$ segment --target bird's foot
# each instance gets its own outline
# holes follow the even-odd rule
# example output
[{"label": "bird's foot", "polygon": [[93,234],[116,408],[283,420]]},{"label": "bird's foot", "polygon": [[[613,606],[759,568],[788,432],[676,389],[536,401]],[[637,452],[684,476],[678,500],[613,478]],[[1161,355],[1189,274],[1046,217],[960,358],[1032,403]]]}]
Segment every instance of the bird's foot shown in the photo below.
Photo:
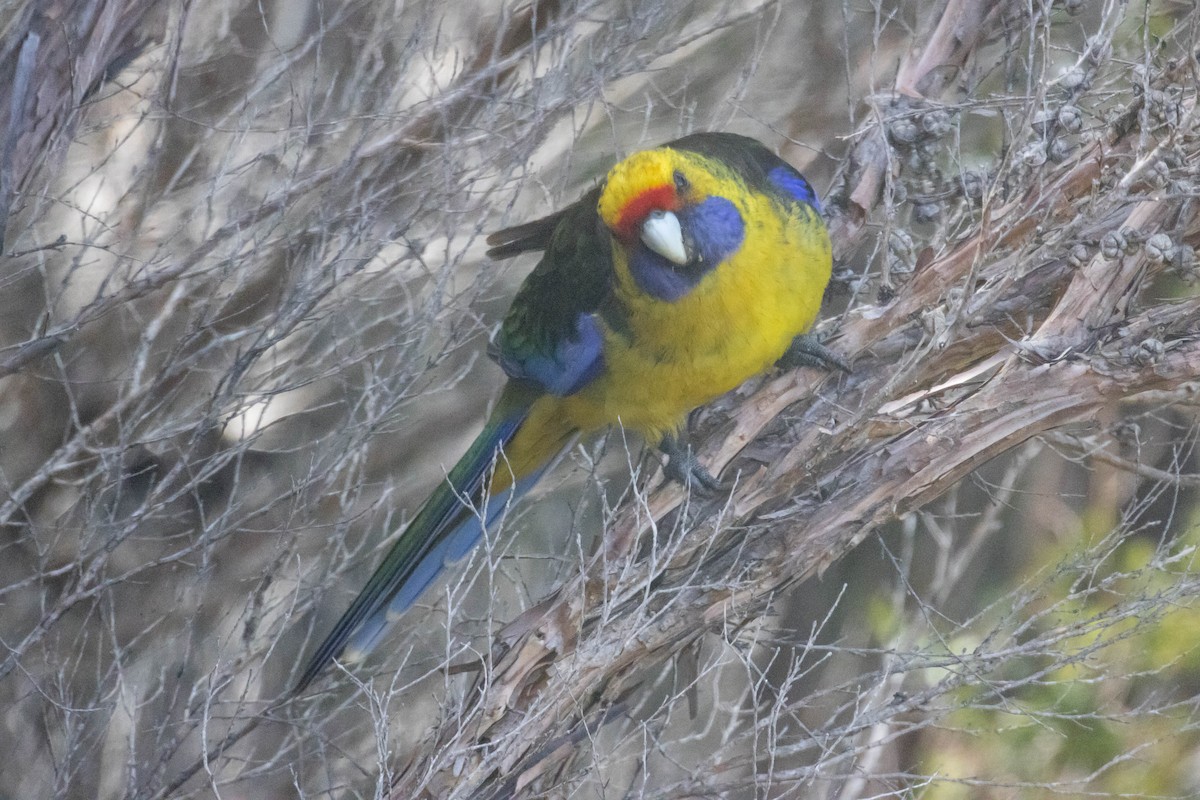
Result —
[{"label": "bird's foot", "polygon": [[812,334],[803,334],[796,336],[784,354],[777,362],[777,366],[786,369],[792,369],[800,367],[812,367],[830,370],[835,368],[845,372],[850,372],[850,365],[841,355],[826,347]]},{"label": "bird's foot", "polygon": [[676,435],[669,434],[660,441],[659,449],[669,457],[663,472],[668,478],[677,482],[694,493],[705,496],[711,496],[728,488],[709,473],[694,455],[689,445],[684,442]]}]

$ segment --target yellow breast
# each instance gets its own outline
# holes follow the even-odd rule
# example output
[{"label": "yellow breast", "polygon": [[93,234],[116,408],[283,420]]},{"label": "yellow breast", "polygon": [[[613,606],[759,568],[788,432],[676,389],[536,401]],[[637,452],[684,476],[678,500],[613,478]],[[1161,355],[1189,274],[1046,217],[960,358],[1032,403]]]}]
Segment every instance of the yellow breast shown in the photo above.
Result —
[{"label": "yellow breast", "polygon": [[720,396],[752,376],[767,370],[780,358],[795,336],[808,330],[816,318],[831,268],[830,244],[825,227],[817,213],[808,207],[784,206],[761,194],[730,197],[747,223],[742,248],[700,280],[692,290],[676,301],[659,300],[638,289],[620,248],[615,248],[616,293],[628,313],[628,330],[606,332],[604,374],[578,394],[562,400],[562,410],[576,428],[587,431],[618,422],[653,441],[679,428],[691,410]]}]

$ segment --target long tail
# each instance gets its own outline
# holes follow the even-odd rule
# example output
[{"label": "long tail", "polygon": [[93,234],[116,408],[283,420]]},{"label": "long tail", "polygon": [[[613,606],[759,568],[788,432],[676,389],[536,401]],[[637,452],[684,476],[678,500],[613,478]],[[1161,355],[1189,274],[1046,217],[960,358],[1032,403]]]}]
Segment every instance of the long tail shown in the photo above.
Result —
[{"label": "long tail", "polygon": [[[460,559],[478,543],[486,526],[492,524],[510,501],[517,499],[533,486],[569,438],[568,431],[529,431],[527,425],[535,399],[523,388],[510,384],[483,430],[397,540],[366,585],[309,660],[292,693],[301,693],[335,657],[353,663],[365,657],[376,645],[390,621],[409,608],[449,562]],[[538,413],[535,426],[548,416]],[[514,441],[524,429],[521,441]]]}]

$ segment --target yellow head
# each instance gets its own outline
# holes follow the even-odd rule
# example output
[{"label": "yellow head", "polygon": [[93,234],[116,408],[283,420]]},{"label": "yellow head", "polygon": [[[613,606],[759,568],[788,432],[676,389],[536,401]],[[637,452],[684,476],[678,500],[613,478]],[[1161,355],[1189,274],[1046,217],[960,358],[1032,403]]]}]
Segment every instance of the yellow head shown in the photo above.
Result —
[{"label": "yellow head", "polygon": [[616,164],[607,175],[598,206],[601,219],[619,237],[636,237],[638,224],[652,211],[677,212],[685,205],[696,204],[710,194],[716,194],[721,179],[728,181],[732,173],[717,162],[696,153],[664,147],[636,153]]},{"label": "yellow head", "polygon": [[679,154],[666,148],[639,152],[616,164],[607,175],[598,206],[601,218],[611,231],[620,238],[628,241],[638,237],[638,227],[652,211],[677,212],[682,204],[681,188],[676,179],[678,170]]},{"label": "yellow head", "polygon": [[598,202],[598,214],[613,235],[619,252],[616,262],[618,274],[628,270],[640,290],[660,300],[675,301],[692,289],[698,282],[742,244],[745,228],[744,216],[738,206],[745,193],[745,183],[716,160],[688,151],[664,147],[637,153],[616,164],[608,174]]}]

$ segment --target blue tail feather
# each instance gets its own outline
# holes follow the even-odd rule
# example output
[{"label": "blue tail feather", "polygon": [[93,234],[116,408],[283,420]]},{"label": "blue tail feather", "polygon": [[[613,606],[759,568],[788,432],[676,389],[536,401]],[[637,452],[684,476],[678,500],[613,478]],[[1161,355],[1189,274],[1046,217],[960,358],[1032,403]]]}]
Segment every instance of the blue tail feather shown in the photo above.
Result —
[{"label": "blue tail feather", "polygon": [[[497,413],[400,536],[364,588],[308,662],[292,693],[302,692],[332,659],[345,655],[349,660],[358,660],[371,651],[381,637],[389,620],[409,608],[442,571],[446,564],[463,558],[480,540],[485,526],[493,524],[509,503],[527,492],[546,469],[546,465],[517,480],[513,486],[485,500],[486,480],[493,470],[507,469],[504,460],[496,457],[515,435],[528,416],[528,405]],[[476,509],[483,509],[487,518],[482,521]]]},{"label": "blue tail feather", "polygon": [[[349,660],[360,660],[372,651],[388,628],[388,624],[409,609],[446,567],[463,559],[479,543],[485,529],[478,515],[472,512],[468,514],[448,533],[440,546],[430,551],[413,569],[409,578],[403,584],[387,606],[376,611],[353,633],[343,650],[347,655],[354,654]],[[544,467],[519,481],[515,486],[488,499],[486,511],[486,527],[490,528],[499,518],[508,504],[524,495],[537,481],[545,471]]]}]

